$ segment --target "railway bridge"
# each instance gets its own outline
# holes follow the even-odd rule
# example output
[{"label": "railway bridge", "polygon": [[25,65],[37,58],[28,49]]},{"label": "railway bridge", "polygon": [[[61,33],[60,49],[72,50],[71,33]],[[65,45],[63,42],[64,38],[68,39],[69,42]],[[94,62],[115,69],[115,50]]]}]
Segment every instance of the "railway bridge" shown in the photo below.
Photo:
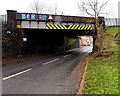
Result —
[{"label": "railway bridge", "polygon": [[[45,14],[27,13],[20,13],[16,11],[12,10],[7,10],[7,33],[13,33],[18,34],[21,36],[18,40],[19,44],[21,44],[23,48],[24,51],[28,53],[35,52],[45,52],[58,51],[62,51],[70,48],[70,46],[74,45],[74,47],[79,47],[79,43],[78,37],[81,36],[93,36],[95,31],[95,19],[92,17],[87,17],[69,16],[57,15],[49,14]],[[103,17],[100,17],[99,19],[99,23],[101,23],[103,19]]]}]

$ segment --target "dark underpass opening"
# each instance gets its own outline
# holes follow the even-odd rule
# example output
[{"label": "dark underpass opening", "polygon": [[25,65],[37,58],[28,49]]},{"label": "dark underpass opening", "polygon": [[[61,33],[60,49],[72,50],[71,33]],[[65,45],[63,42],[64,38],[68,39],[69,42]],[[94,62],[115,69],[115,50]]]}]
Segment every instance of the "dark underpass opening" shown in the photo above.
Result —
[{"label": "dark underpass opening", "polygon": [[39,29],[23,29],[25,34],[24,37],[27,38],[27,41],[24,41],[24,47],[23,49],[25,54],[33,54],[48,53],[53,53],[60,52],[66,50],[65,39],[65,37],[75,37],[76,39],[76,36],[85,35],[87,33],[87,35],[91,35],[91,32],[88,32],[77,30],[47,30],[43,29],[45,30]]}]

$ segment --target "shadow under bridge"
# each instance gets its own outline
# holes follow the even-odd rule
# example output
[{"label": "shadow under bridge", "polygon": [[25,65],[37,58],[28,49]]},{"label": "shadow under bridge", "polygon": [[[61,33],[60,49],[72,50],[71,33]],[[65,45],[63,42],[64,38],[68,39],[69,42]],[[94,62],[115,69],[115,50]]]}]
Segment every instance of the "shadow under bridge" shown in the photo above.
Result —
[{"label": "shadow under bridge", "polygon": [[56,29],[57,30],[51,29],[30,29],[26,28],[26,30],[24,27],[23,31],[24,29],[24,38],[28,39],[25,41],[24,42],[24,53],[28,54],[43,53],[49,53],[60,52],[68,49],[69,45],[68,44],[68,38],[73,38],[77,40],[78,38],[78,36],[91,35],[94,33],[92,31],[78,30],[64,30],[58,29],[60,30]]}]

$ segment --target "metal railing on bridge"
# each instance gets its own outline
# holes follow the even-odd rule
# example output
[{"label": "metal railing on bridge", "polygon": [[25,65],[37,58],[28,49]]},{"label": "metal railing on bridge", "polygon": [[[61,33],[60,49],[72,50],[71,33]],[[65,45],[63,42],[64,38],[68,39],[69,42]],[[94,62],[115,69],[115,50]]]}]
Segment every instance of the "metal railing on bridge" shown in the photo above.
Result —
[{"label": "metal railing on bridge", "polygon": [[7,15],[5,13],[4,15],[0,15],[0,26],[2,27],[6,27],[7,23]]},{"label": "metal railing on bridge", "polygon": [[105,22],[106,26],[120,26],[120,18],[105,18]]}]

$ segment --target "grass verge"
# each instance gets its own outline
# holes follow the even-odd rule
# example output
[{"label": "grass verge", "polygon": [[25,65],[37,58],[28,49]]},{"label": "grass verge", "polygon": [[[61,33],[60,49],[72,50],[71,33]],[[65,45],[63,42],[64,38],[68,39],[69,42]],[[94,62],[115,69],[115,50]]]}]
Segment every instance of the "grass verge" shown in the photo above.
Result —
[{"label": "grass verge", "polygon": [[84,95],[85,94],[119,94],[118,81],[119,77],[118,79],[118,71],[119,73],[118,64],[118,59],[119,61],[118,56],[119,58],[120,54],[117,53],[119,53],[118,46],[117,44],[113,43],[115,39],[114,37],[117,32],[118,34],[118,27],[109,27],[108,29],[107,27],[106,36],[107,34],[106,39],[110,42],[112,42],[111,46],[108,46],[110,47],[104,50],[105,51],[113,52],[113,54],[112,54],[108,57],[99,57],[95,58],[94,55],[94,54],[89,58],[89,62],[87,71],[87,75],[85,81]]}]

